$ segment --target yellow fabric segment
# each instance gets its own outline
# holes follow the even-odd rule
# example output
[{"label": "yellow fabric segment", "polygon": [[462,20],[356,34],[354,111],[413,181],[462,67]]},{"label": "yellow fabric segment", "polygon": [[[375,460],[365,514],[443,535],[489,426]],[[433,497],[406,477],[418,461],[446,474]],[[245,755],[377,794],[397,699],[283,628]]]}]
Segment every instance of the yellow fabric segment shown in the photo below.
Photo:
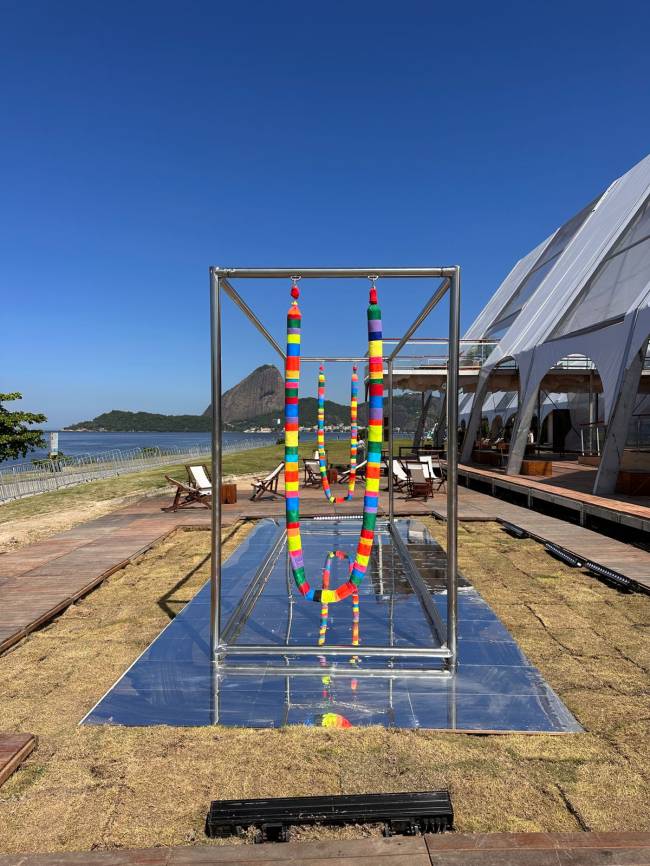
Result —
[{"label": "yellow fabric segment", "polygon": [[290,447],[298,446],[299,442],[298,431],[285,431],[285,444]]},{"label": "yellow fabric segment", "polygon": [[376,340],[368,342],[368,354],[370,358],[379,357],[382,355],[382,340]]},{"label": "yellow fabric segment", "polygon": [[372,425],[368,427],[368,441],[375,442],[381,442],[383,438],[383,431],[381,426],[376,426]]},{"label": "yellow fabric segment", "polygon": [[358,564],[365,566],[367,566],[369,561],[369,556],[363,555],[359,553],[357,553],[356,560]]},{"label": "yellow fabric segment", "polygon": [[294,537],[288,537],[288,547],[289,551],[295,551],[301,549],[301,540],[299,536]]},{"label": "yellow fabric segment", "polygon": [[299,489],[299,482],[287,481],[285,484],[285,492],[297,492]]},{"label": "yellow fabric segment", "polygon": [[335,591],[331,590],[321,590],[321,602],[325,604],[332,603],[336,601],[336,596]]},{"label": "yellow fabric segment", "polygon": [[287,343],[293,343],[295,344],[300,343],[300,335],[298,334],[288,334],[287,337]]},{"label": "yellow fabric segment", "polygon": [[366,483],[366,491],[368,492],[375,493],[379,491],[379,479],[371,478],[367,478]]}]

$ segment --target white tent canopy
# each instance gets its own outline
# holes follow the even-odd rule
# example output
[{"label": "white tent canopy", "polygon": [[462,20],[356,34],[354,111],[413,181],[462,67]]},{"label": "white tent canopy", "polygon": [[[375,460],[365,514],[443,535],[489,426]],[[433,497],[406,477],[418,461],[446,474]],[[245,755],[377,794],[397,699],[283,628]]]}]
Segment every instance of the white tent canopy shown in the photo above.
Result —
[{"label": "white tent canopy", "polygon": [[512,439],[507,472],[519,473],[540,383],[552,366],[570,354],[580,353],[595,362],[602,382],[605,419],[609,427],[593,492],[613,493],[650,333],[650,155],[626,173],[519,262],[515,266],[464,336],[468,339],[501,339],[481,369],[464,445],[463,459],[468,461],[480,422],[483,401],[488,390],[490,373],[505,359],[514,359],[520,372],[519,414]]}]

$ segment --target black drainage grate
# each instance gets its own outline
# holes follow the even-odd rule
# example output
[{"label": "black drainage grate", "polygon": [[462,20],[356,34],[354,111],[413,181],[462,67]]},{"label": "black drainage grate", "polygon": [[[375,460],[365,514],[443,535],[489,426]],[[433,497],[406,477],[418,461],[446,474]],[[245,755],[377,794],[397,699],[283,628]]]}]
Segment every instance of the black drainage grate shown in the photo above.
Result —
[{"label": "black drainage grate", "polygon": [[396,833],[408,835],[430,832],[444,832],[453,828],[453,810],[448,791],[379,794],[213,801],[206,819],[206,833],[210,838],[242,833],[251,828],[258,829],[258,841],[288,841],[291,825],[327,824],[331,825],[384,823],[384,835],[390,836]]}]

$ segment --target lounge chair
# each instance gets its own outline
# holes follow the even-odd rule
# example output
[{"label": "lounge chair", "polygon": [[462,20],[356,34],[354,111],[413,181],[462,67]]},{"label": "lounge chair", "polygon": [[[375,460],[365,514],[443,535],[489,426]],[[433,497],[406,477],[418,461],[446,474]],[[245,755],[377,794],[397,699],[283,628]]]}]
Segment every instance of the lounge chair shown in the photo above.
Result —
[{"label": "lounge chair", "polygon": [[278,486],[280,475],[284,467],[284,462],[280,462],[273,471],[263,478],[259,479],[255,479],[252,483],[253,491],[250,500],[254,501],[258,501],[266,494],[279,497],[284,499],[284,494],[278,492]]},{"label": "lounge chair", "polygon": [[303,481],[304,486],[320,486],[321,482],[319,471],[319,459],[303,459],[304,476]]},{"label": "lounge chair", "polygon": [[446,474],[439,459],[429,458],[429,467],[431,484],[435,491],[439,491],[441,488],[446,487]]},{"label": "lounge chair", "polygon": [[212,494],[212,483],[208,466],[205,464],[186,464],[186,469],[190,485],[204,493]]},{"label": "lounge chair", "polygon": [[414,498],[422,496],[426,502],[429,496],[433,496],[433,491],[432,480],[428,476],[425,470],[425,467],[419,460],[415,462],[407,462],[406,467],[408,474],[408,498]]},{"label": "lounge chair", "polygon": [[[364,478],[367,464],[367,460],[365,460],[356,465],[356,478]],[[344,470],[338,477],[338,483],[348,483],[351,470],[348,466],[348,469]]]},{"label": "lounge chair", "polygon": [[173,502],[170,506],[161,509],[166,512],[173,512],[196,504],[204,507],[210,509],[212,505],[212,500],[211,489],[207,492],[196,487],[188,483],[182,482],[165,475],[165,477],[171,484],[176,486],[176,491]]},{"label": "lounge chair", "polygon": [[393,487],[402,493],[408,489],[408,483],[409,479],[408,474],[401,461],[397,458],[393,457],[392,461],[393,483]]}]

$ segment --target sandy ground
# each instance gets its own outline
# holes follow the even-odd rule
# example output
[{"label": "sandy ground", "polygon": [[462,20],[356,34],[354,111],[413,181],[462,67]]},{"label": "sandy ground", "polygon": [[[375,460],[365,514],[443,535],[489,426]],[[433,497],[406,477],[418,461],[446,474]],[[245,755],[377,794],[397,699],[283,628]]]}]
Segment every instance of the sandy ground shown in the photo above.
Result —
[{"label": "sandy ground", "polygon": [[[71,494],[87,491],[91,485],[82,485],[53,495],[49,507],[24,516],[13,516],[8,520],[2,520],[5,512],[9,513],[10,506],[18,504],[25,509],[31,505],[38,506],[45,497],[31,497],[8,505],[0,505],[0,553],[10,552],[63,531],[70,529],[79,524],[102,516],[143,498],[168,494],[172,499],[173,489],[167,482],[163,487],[158,484],[150,490],[148,479],[144,476],[141,484],[134,483],[135,491],[116,496],[102,496],[102,486],[96,485],[99,494],[93,498]],[[228,477],[223,480],[240,484],[246,487],[254,476],[249,474]],[[177,470],[170,473],[172,477],[183,478],[183,474]],[[123,479],[116,479],[113,487],[117,487]]]},{"label": "sandy ground", "polygon": [[[83,522],[97,518],[143,498],[143,493],[139,492],[130,495],[115,497],[77,505],[46,513],[16,519],[0,524],[0,553],[13,551],[25,545],[30,544],[71,528]],[[154,491],[147,495],[159,495],[161,491]]]},{"label": "sandy ground", "polygon": [[[32,731],[39,736],[39,746],[26,763],[0,790],[0,851],[43,851],[204,843],[203,822],[211,798],[409,790],[450,787],[459,831],[650,830],[650,701],[648,695],[650,597],[622,594],[550,558],[534,542],[513,540],[493,524],[463,524],[460,529],[460,563],[586,729],[586,734],[557,736],[478,736],[375,728],[339,731],[298,727],[268,731],[222,728],[156,728],[78,727],[78,721],[169,620],[161,603],[167,597],[173,610],[178,610],[207,578],[208,532],[177,532],[69,610],[48,627],[30,636],[0,660],[0,730]],[[332,831],[319,828],[301,836],[331,836]],[[445,527],[431,521],[434,534],[443,540]],[[374,832],[368,828],[350,828],[348,836]],[[230,550],[241,535],[227,542]]]}]

